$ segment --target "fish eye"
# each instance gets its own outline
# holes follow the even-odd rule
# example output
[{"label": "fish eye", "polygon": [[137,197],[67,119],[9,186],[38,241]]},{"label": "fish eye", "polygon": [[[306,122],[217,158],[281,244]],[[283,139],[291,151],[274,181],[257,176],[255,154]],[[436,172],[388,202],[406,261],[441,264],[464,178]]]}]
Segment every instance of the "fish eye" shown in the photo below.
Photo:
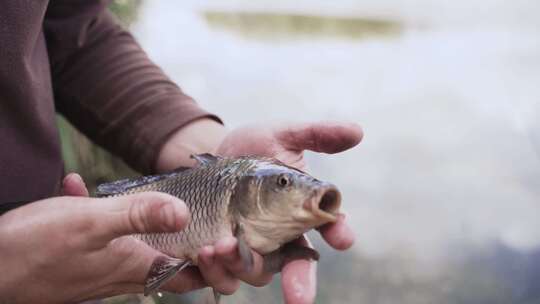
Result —
[{"label": "fish eye", "polygon": [[285,187],[289,186],[291,182],[288,176],[284,174],[278,176],[277,182],[280,187]]}]

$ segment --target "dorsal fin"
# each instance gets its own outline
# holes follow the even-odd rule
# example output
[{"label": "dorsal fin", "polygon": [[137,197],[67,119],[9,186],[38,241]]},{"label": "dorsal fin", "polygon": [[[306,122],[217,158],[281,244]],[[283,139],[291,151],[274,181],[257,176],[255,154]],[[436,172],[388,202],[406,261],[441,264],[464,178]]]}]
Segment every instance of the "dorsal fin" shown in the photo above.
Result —
[{"label": "dorsal fin", "polygon": [[209,153],[205,153],[201,154],[193,154],[192,153],[191,158],[196,160],[200,165],[205,165],[214,163],[222,159],[222,157],[213,155]]},{"label": "dorsal fin", "polygon": [[122,193],[127,191],[130,189],[155,182],[174,176],[183,171],[191,169],[187,167],[180,167],[168,173],[157,175],[153,175],[124,179],[98,185],[96,192],[96,196],[101,197],[114,195]]}]

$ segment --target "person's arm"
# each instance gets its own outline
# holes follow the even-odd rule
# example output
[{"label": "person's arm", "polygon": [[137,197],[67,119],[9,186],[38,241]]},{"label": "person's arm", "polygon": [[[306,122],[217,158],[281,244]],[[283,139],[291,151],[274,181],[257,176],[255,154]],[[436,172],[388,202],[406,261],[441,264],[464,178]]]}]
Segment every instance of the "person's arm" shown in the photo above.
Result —
[{"label": "person's arm", "polygon": [[44,29],[51,66],[51,74],[57,110],[63,114],[79,129],[93,140],[123,158],[135,168],[144,173],[152,173],[156,171],[157,155],[163,145],[173,133],[194,121],[204,119],[220,122],[219,118],[203,110],[175,84],[150,60],[129,32],[122,28],[106,8],[108,1],[88,0],[57,0],[50,2],[44,21]]}]

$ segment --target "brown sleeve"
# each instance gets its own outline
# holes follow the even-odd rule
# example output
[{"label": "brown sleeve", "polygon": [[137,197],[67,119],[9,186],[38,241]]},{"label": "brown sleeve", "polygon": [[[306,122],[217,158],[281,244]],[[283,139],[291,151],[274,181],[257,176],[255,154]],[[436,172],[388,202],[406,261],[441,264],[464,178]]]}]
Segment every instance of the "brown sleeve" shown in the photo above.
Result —
[{"label": "brown sleeve", "polygon": [[94,141],[125,159],[129,164],[145,173],[154,171],[157,155],[161,147],[172,133],[186,124],[201,117],[209,117],[219,122],[219,118],[203,110],[175,84],[150,60],[131,35],[115,22],[114,18],[106,8],[108,1],[86,0],[52,0],[45,16],[44,27],[52,71],[53,86],[57,110]]}]

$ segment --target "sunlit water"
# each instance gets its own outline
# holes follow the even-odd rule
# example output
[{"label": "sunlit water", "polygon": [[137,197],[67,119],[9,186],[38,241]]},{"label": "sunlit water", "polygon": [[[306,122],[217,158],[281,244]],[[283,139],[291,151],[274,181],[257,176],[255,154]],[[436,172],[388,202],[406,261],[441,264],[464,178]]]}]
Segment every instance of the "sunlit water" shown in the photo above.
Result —
[{"label": "sunlit water", "polygon": [[[366,135],[362,145],[348,152],[333,156],[309,155],[311,173],[334,182],[343,190],[345,210],[358,238],[353,251],[367,259],[396,258],[392,269],[379,268],[381,272],[408,272],[416,280],[435,280],[454,270],[456,258],[479,251],[486,255],[494,247],[525,254],[535,252],[540,244],[540,125],[540,6],[534,1],[433,1],[264,1],[221,1],[217,2],[163,1],[145,1],[133,31],[150,56],[188,93],[206,108],[219,114],[230,128],[251,123],[279,123],[283,121],[340,120],[356,121],[364,127]],[[291,35],[282,39],[248,38],[238,32],[209,26],[201,13],[205,11],[266,10],[277,12],[341,15],[384,18],[399,21],[404,27],[398,36],[349,39],[341,37]],[[414,303],[429,301],[420,296],[402,302]],[[370,302],[385,303],[385,297],[377,296]]]}]

